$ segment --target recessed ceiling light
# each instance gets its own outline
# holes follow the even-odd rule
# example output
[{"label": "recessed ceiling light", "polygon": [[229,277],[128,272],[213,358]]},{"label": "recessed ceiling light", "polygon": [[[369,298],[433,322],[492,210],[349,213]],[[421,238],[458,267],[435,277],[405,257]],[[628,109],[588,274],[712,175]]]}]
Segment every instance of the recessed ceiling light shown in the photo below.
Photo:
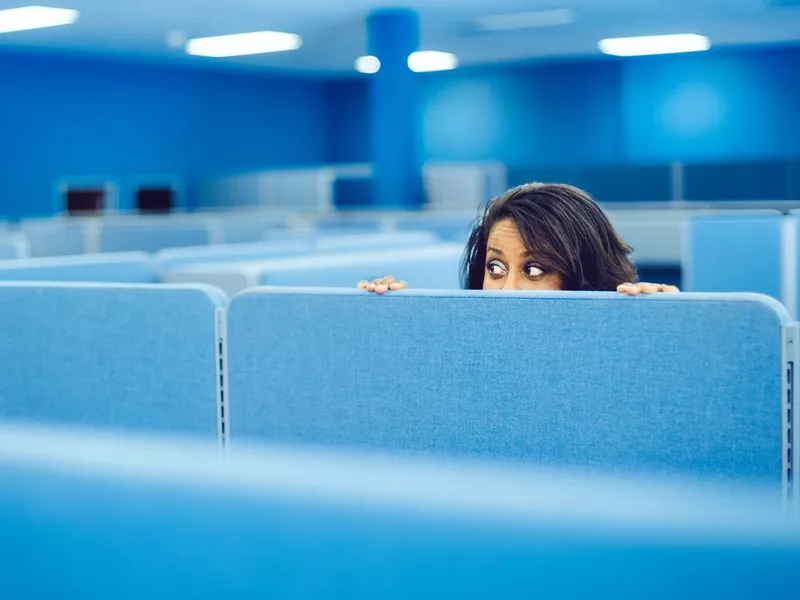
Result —
[{"label": "recessed ceiling light", "polygon": [[358,72],[366,74],[372,74],[377,73],[380,69],[381,65],[380,61],[376,56],[360,56],[355,62],[355,68]]},{"label": "recessed ceiling light", "polygon": [[600,51],[606,54],[625,57],[636,56],[679,53],[705,51],[712,47],[709,38],[695,34],[677,34],[673,35],[666,35],[620,38],[603,39],[598,44]]},{"label": "recessed ceiling light", "polygon": [[0,33],[6,33],[74,24],[79,19],[79,12],[71,9],[55,8],[40,6],[28,6],[12,9],[0,10]]},{"label": "recessed ceiling light", "polygon": [[192,39],[187,42],[185,48],[187,53],[193,55],[220,58],[296,50],[302,46],[302,39],[296,34],[272,31],[261,31]]},{"label": "recessed ceiling light", "polygon": [[486,16],[477,20],[477,28],[483,31],[505,31],[563,25],[575,23],[575,15],[574,10],[567,8],[556,9],[510,14],[502,14]]},{"label": "recessed ceiling light", "polygon": [[459,63],[457,58],[454,54],[438,51],[419,51],[411,54],[408,58],[408,67],[415,72],[426,72],[450,70],[456,69]]}]

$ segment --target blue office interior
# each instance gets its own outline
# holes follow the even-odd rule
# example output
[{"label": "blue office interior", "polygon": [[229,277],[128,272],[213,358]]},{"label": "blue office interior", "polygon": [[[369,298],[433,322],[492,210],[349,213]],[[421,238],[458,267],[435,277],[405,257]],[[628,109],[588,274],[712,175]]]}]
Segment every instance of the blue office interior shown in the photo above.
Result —
[{"label": "blue office interior", "polygon": [[[603,202],[666,201],[675,197],[670,182],[670,164],[683,163],[686,200],[778,200],[799,198],[800,116],[800,77],[788,76],[800,67],[800,47],[777,47],[725,48],[704,53],[649,57],[569,59],[461,68],[455,71],[419,74],[421,161],[501,161],[507,165],[510,185],[532,179],[568,181],[585,187]],[[132,207],[131,187],[142,177],[175,178],[188,183],[179,208],[193,209],[192,180],[272,168],[370,162],[368,75],[295,74],[277,70],[229,69],[106,56],[3,49],[0,54],[0,213],[6,219],[51,215],[61,211],[54,188],[66,177],[93,177],[120,181],[119,209]],[[354,186],[349,197],[346,190],[336,200],[343,206],[369,203],[364,187]]]}]

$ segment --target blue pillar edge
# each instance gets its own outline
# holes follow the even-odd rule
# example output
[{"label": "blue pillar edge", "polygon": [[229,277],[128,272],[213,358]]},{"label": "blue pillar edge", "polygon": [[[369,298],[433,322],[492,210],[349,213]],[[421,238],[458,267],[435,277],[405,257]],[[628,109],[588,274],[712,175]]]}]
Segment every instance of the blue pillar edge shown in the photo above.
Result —
[{"label": "blue pillar edge", "polygon": [[370,142],[373,170],[372,206],[378,209],[412,210],[421,208],[423,204],[421,146],[421,116],[419,107],[417,75],[408,68],[408,56],[419,49],[419,22],[417,13],[409,9],[383,9],[371,13],[367,20],[368,53],[379,58],[381,65],[379,72],[369,76]]}]

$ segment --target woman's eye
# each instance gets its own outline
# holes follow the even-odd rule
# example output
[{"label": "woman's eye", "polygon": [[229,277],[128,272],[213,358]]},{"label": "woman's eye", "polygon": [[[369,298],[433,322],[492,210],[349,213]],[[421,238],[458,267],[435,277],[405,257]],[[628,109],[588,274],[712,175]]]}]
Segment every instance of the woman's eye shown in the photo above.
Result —
[{"label": "woman's eye", "polygon": [[487,269],[490,275],[495,276],[501,276],[505,273],[505,269],[502,264],[496,261],[492,261],[487,264]]},{"label": "woman's eye", "polygon": [[532,264],[530,264],[525,267],[525,272],[528,277],[535,278],[541,277],[544,273],[543,269]]}]

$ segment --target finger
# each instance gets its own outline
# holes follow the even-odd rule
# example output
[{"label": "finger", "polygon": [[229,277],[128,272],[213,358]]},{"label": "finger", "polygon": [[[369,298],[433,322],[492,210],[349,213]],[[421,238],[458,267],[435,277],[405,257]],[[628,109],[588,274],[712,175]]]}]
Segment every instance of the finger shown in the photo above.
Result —
[{"label": "finger", "polygon": [[366,290],[369,284],[368,281],[364,280],[362,280],[357,284],[357,288],[361,290]]},{"label": "finger", "polygon": [[640,293],[647,294],[651,294],[658,293],[661,289],[659,285],[650,283],[639,283],[638,286]]},{"label": "finger", "polygon": [[641,289],[640,284],[634,283],[630,283],[627,288],[626,293],[630,296],[637,296],[641,293]]},{"label": "finger", "polygon": [[667,293],[680,293],[680,289],[676,286],[670,285],[664,285],[662,291],[662,292]]},{"label": "finger", "polygon": [[389,284],[389,289],[394,291],[397,290],[401,290],[406,288],[408,284],[406,282],[402,281],[395,281]]},{"label": "finger", "polygon": [[374,283],[368,283],[366,288],[368,292],[375,292],[376,286],[377,285],[373,282]]},{"label": "finger", "polygon": [[388,285],[382,283],[376,286],[375,287],[375,293],[380,294],[378,295],[383,294],[387,291],[388,291],[389,287]]}]

